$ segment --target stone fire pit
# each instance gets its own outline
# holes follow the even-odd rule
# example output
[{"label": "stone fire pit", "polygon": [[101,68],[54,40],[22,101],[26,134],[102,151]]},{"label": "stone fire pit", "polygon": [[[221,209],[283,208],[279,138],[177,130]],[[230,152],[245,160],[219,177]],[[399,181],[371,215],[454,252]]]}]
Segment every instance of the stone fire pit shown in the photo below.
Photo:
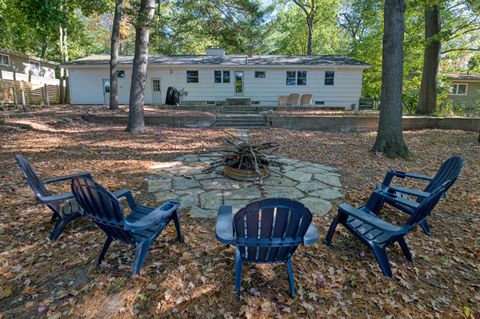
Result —
[{"label": "stone fire pit", "polygon": [[341,190],[340,175],[335,168],[313,163],[275,156],[271,156],[273,159],[283,164],[284,173],[272,172],[270,177],[263,180],[263,184],[245,181],[236,181],[223,176],[223,166],[209,173],[201,173],[212,163],[221,158],[223,154],[219,152],[212,153],[190,154],[178,157],[175,161],[159,163],[153,167],[154,173],[148,179],[148,191],[154,194],[159,204],[168,199],[175,199],[179,201],[182,207],[190,207],[190,211],[193,216],[212,218],[216,217],[218,207],[222,205],[232,205],[234,213],[243,206],[254,200],[267,197],[286,197],[299,200],[314,213],[322,215],[327,213],[332,206],[331,202],[343,196]]}]

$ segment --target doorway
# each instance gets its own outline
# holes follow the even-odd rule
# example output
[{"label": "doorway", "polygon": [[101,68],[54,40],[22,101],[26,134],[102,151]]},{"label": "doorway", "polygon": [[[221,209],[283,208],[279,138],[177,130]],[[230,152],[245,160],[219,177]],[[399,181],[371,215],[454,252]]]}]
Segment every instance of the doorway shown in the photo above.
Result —
[{"label": "doorway", "polygon": [[158,78],[153,78],[152,81],[152,105],[158,105],[162,104],[162,99],[160,83],[160,79]]},{"label": "doorway", "polygon": [[235,71],[234,74],[234,90],[235,96],[243,96],[244,94],[244,71]]},{"label": "doorway", "polygon": [[109,105],[110,103],[110,80],[106,79],[103,79],[103,89],[104,105]]}]

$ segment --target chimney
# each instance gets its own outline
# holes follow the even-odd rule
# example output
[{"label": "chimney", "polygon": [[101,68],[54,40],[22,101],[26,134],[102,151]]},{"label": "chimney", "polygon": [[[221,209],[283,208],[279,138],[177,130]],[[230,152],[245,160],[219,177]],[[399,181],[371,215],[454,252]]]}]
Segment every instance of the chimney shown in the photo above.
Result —
[{"label": "chimney", "polygon": [[223,48],[206,48],[206,55],[215,56],[224,56],[225,54],[225,52]]},{"label": "chimney", "polygon": [[248,58],[252,58],[253,56],[253,46],[249,46],[248,49],[248,55],[247,53]]}]

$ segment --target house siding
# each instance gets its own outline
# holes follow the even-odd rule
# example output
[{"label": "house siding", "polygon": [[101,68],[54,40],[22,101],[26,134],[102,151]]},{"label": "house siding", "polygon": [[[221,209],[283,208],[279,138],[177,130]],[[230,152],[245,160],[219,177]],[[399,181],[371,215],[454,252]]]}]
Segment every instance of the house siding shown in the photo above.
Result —
[{"label": "house siding", "polygon": [[460,106],[473,108],[476,107],[480,107],[480,82],[457,81],[452,81],[452,84],[458,84],[456,83],[464,84],[468,84],[467,95],[449,95],[449,97],[453,102],[454,106]]},{"label": "house siding", "polygon": [[[0,64],[0,71],[8,71],[13,72],[14,70],[19,73],[29,74],[31,70],[30,59],[27,57],[16,55],[12,53],[6,53],[0,52],[0,54],[9,56],[9,65]],[[55,66],[49,63],[40,61],[32,60],[33,61],[40,64],[40,71],[32,70],[33,75],[45,77],[50,78],[55,78]]]},{"label": "house siding", "polygon": [[[169,67],[154,65],[148,66],[145,94],[145,104],[152,104],[152,79],[160,78],[161,96],[161,102],[164,103],[167,89],[171,86],[188,92],[183,101],[208,101],[223,102],[225,99],[235,97],[234,90],[234,71],[244,71],[244,93],[242,97],[249,98],[253,101],[257,101],[264,105],[276,105],[279,96],[294,93],[304,94],[308,93],[313,94],[313,101],[323,101],[325,107],[343,107],[350,109],[353,104],[357,105],[361,94],[363,68],[317,67],[260,67],[256,68],[216,66],[208,67],[181,66]],[[83,66],[69,68],[71,104],[104,104],[102,80],[110,78],[108,66],[95,67]],[[119,80],[119,103],[128,104],[131,76],[131,66],[118,68],[125,71],[125,77]],[[286,71],[307,71],[307,86],[286,86]],[[214,70],[230,71],[230,83],[214,83]],[[186,70],[199,70],[199,83],[186,83]],[[335,81],[333,86],[324,86],[324,71],[335,71]],[[254,77],[254,71],[266,71],[266,78],[258,79]]]}]

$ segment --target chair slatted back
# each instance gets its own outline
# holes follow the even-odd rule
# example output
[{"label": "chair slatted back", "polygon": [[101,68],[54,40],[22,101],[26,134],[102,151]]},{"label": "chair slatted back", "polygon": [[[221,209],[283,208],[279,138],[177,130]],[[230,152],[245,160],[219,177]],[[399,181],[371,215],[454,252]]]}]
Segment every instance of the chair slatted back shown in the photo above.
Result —
[{"label": "chair slatted back", "polygon": [[[41,197],[51,196],[52,194],[46,187],[42,180],[38,176],[29,162],[21,155],[16,155],[16,160],[22,173],[23,177],[32,190],[35,196],[40,203],[41,201]],[[49,203],[45,204],[56,213],[61,214],[60,203]]]},{"label": "chair slatted back", "polygon": [[310,106],[312,103],[313,95],[311,94],[303,94],[300,99],[300,102],[302,106],[306,106],[304,105]]},{"label": "chair slatted back", "polygon": [[288,96],[287,103],[288,105],[292,105],[297,106],[297,105],[299,101],[300,95],[296,93],[293,93]]},{"label": "chair slatted back", "polygon": [[453,156],[444,162],[439,169],[436,174],[431,181],[427,186],[424,191],[430,193],[437,188],[443,184],[447,181],[450,181],[445,190],[445,192],[454,184],[460,173],[463,166],[463,158],[459,156]]},{"label": "chair slatted back", "polygon": [[124,224],[125,218],[122,205],[114,195],[99,184],[87,178],[76,178],[72,180],[72,191],[78,203],[84,210],[84,215],[90,216],[103,231],[114,239],[122,241],[128,244],[133,243],[131,232],[124,230]]},{"label": "chair slatted back", "polygon": [[243,259],[252,262],[267,262],[286,261],[295,251],[301,242],[312,220],[312,214],[304,205],[297,201],[285,198],[267,198],[249,204],[237,212],[234,217],[234,232],[237,239],[237,246]]},{"label": "chair slatted back", "polygon": [[435,207],[439,201],[448,186],[451,185],[451,182],[447,180],[443,184],[439,186],[431,192],[430,196],[422,199],[419,203],[419,206],[415,210],[407,222],[410,227],[414,227],[424,220],[431,212]]}]

